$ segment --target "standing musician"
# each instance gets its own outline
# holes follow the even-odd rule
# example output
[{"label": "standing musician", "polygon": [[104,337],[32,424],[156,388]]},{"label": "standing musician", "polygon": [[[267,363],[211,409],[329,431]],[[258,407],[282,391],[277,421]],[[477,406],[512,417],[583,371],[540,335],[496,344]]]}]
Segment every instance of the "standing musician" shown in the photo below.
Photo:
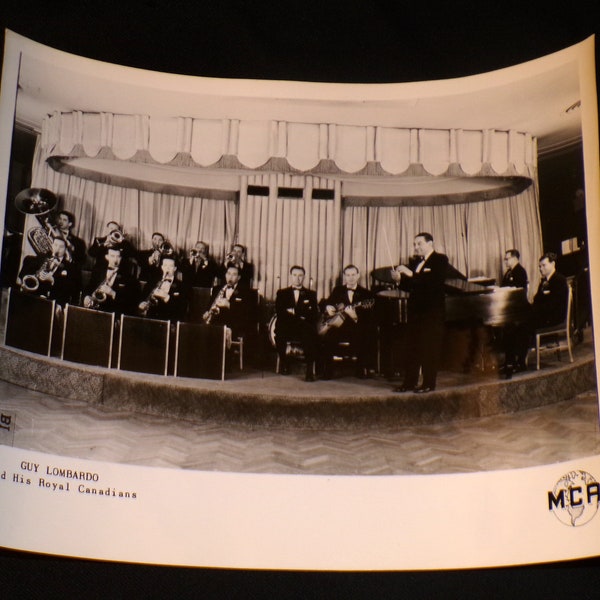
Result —
[{"label": "standing musician", "polygon": [[163,234],[158,232],[154,232],[151,239],[152,245],[151,249],[143,250],[138,252],[138,263],[140,267],[139,279],[147,283],[155,281],[160,278],[161,274],[160,262],[163,255],[171,255],[174,251],[171,245],[167,243]]},{"label": "standing musician", "polygon": [[290,268],[291,286],[278,290],[276,296],[276,312],[277,318],[275,330],[275,336],[276,348],[280,358],[280,373],[285,375],[289,373],[286,354],[287,342],[291,340],[299,341],[303,346],[306,363],[305,381],[314,381],[314,367],[317,353],[318,339],[316,325],[319,315],[316,292],[304,287],[305,270],[303,266],[295,265]]},{"label": "standing musician", "polygon": [[[433,238],[430,233],[420,232],[415,236],[414,243],[415,259],[411,260],[408,266],[401,265],[392,270],[392,277],[401,288],[410,293],[407,305],[407,348],[406,367],[403,384],[393,391],[400,392],[413,391],[417,393],[426,393],[435,389],[443,341],[445,308],[445,282],[449,260],[446,255],[434,251]],[[422,385],[418,386],[420,370],[423,375]]]},{"label": "standing musician", "polygon": [[358,284],[359,270],[355,265],[349,264],[343,269],[344,284],[334,287],[328,298],[322,300],[320,304],[323,311],[323,320],[319,327],[319,333],[322,337],[321,357],[322,365],[322,378],[326,380],[333,378],[333,358],[340,342],[345,341],[349,342],[351,351],[357,355],[358,361],[356,375],[361,378],[369,377],[372,369],[375,355],[375,323],[373,314],[374,296],[370,291]]},{"label": "standing musician", "polygon": [[209,254],[209,245],[205,242],[201,241],[197,241],[193,248],[190,250],[189,255],[184,261],[182,265],[182,270],[183,280],[189,288],[196,287],[212,288],[215,283],[215,278],[218,274],[217,264]]},{"label": "standing musician", "polygon": [[136,283],[124,267],[122,253],[120,247],[107,248],[105,256],[106,267],[100,265],[92,272],[89,286],[85,292],[83,307],[119,314],[133,314],[135,299]]},{"label": "standing musician", "polygon": [[110,221],[106,223],[104,236],[95,237],[88,250],[88,255],[94,259],[93,269],[106,268],[106,252],[108,248],[119,247],[121,251],[122,263],[128,263],[133,258],[134,252],[131,244],[125,237],[122,227],[115,221]]},{"label": "standing musician", "polygon": [[211,306],[203,315],[204,323],[219,325],[225,325],[231,329],[233,339],[245,335],[249,328],[252,311],[248,289],[240,283],[241,277],[237,266],[229,266],[225,273],[225,285],[214,287],[211,299]]},{"label": "standing musician", "polygon": [[83,240],[72,233],[72,229],[75,221],[73,214],[67,211],[62,210],[57,213],[56,218],[56,234],[65,241],[66,249],[66,261],[73,262],[80,270],[86,257],[86,245]]},{"label": "standing musician", "polygon": [[507,268],[503,276],[500,287],[504,287],[527,288],[528,284],[528,278],[526,270],[520,263],[520,252],[516,249],[510,249],[505,252],[504,262]]},{"label": "standing musician", "polygon": [[247,287],[251,287],[252,281],[254,277],[254,265],[246,260],[246,248],[240,244],[233,244],[231,251],[225,258],[222,268],[222,273],[225,273],[229,266],[237,266],[240,277],[240,284]]},{"label": "standing musician", "polygon": [[25,256],[19,275],[21,282],[21,288],[25,291],[54,300],[62,306],[75,300],[79,291],[76,267],[66,260],[66,245],[64,239],[57,237],[52,240],[52,256],[36,255]]},{"label": "standing musician", "polygon": [[182,321],[185,317],[187,306],[187,295],[184,284],[177,276],[177,266],[174,256],[162,256],[160,265],[162,276],[158,281],[148,282],[143,291],[144,300],[138,304],[138,313],[151,318],[178,321]]}]

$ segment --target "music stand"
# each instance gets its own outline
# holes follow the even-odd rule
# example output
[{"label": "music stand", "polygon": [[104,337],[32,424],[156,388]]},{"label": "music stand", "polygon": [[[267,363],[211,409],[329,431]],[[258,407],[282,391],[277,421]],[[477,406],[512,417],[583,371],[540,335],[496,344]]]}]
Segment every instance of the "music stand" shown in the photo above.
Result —
[{"label": "music stand", "polygon": [[123,315],[121,319],[117,368],[121,370],[125,370],[163,375],[167,375],[168,367],[170,327],[170,321],[145,318]]},{"label": "music stand", "polygon": [[225,380],[226,330],[225,326],[178,322],[176,332],[174,376]]},{"label": "music stand", "polygon": [[10,346],[34,353],[50,356],[51,352],[55,310],[55,301],[44,298],[9,288],[8,305],[4,341],[5,345]]},{"label": "music stand", "polygon": [[70,361],[89,365],[111,367],[114,332],[115,314],[111,312],[105,312],[76,306],[72,306],[67,304],[65,308],[65,317],[63,331],[61,358]]}]

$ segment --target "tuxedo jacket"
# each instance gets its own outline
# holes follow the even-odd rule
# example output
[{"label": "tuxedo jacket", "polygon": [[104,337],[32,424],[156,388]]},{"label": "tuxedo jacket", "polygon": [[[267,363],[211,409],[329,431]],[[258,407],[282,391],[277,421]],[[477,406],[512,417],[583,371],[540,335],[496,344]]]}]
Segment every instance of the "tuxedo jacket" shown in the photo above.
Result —
[{"label": "tuxedo jacket", "polygon": [[[76,302],[78,298],[79,289],[78,285],[79,279],[76,267],[71,263],[64,261],[56,268],[53,275],[54,283],[40,281],[38,289],[33,293],[55,300],[59,304],[63,305]],[[46,258],[42,256],[35,256],[31,255],[25,257],[19,275],[21,281],[25,275],[35,275],[45,262]]]},{"label": "tuxedo jacket", "polygon": [[445,295],[445,281],[449,264],[447,256],[434,251],[424,263],[421,269],[417,273],[417,268],[420,263],[420,259],[410,260],[409,267],[413,273],[412,277],[401,277],[400,288],[409,292],[408,307],[408,319],[415,315],[429,314],[439,316],[444,315]]},{"label": "tuxedo jacket", "polygon": [[[295,302],[294,288],[290,286],[277,291],[276,298],[276,309],[278,328],[288,323],[303,321],[314,324],[319,319],[319,312],[316,292],[303,287],[299,291],[298,303]],[[295,311],[294,316],[287,311],[292,307]]]},{"label": "tuxedo jacket", "polygon": [[[114,312],[117,314],[125,314],[134,315],[137,304],[137,282],[120,266],[114,281],[112,288],[116,293],[115,298],[107,297],[105,302],[100,306],[100,310],[108,312]],[[106,278],[108,270],[99,268],[92,271],[89,285],[84,291],[84,295],[91,295]]]},{"label": "tuxedo jacket", "polygon": [[[187,286],[175,277],[172,282],[169,291],[169,301],[165,302],[161,299],[157,299],[156,302],[151,304],[147,314],[149,318],[177,321],[183,321],[186,316],[188,297]],[[140,301],[145,301],[162,279],[151,283],[149,281],[143,288]]]},{"label": "tuxedo jacket", "polygon": [[[233,337],[244,335],[248,332],[255,313],[255,308],[252,304],[252,297],[249,289],[242,285],[241,286],[239,281],[230,298],[230,307],[227,309],[222,308],[219,313],[214,316],[211,322],[216,325],[225,325],[231,328]],[[219,295],[224,286],[215,286],[212,291],[210,307],[212,306],[215,300]]]},{"label": "tuxedo jacket", "polygon": [[212,258],[208,257],[206,260],[199,264],[191,264],[188,257],[182,264],[181,269],[184,281],[189,288],[194,287],[198,287],[213,288],[215,276],[218,276],[218,268],[216,263]]},{"label": "tuxedo jacket", "polygon": [[[326,305],[331,305],[336,307],[341,304],[347,306],[351,304],[355,305],[367,301],[371,301],[375,298],[371,291],[359,285],[355,289],[352,301],[350,303],[347,286],[343,285],[338,285],[333,288],[328,298],[321,301],[321,309],[324,309]],[[372,306],[357,306],[356,310],[359,324],[370,323],[374,312]]]},{"label": "tuxedo jacket", "polygon": [[526,288],[528,284],[528,278],[527,273],[523,266],[519,263],[512,269],[507,270],[503,276],[502,281],[500,287],[507,287]]},{"label": "tuxedo jacket", "polygon": [[565,320],[567,311],[568,287],[568,283],[565,276],[555,271],[548,281],[542,280],[539,285],[533,300],[533,306],[534,324],[535,328],[550,326],[559,324]]},{"label": "tuxedo jacket", "polygon": [[74,263],[80,267],[85,260],[86,254],[86,245],[84,241],[80,238],[70,233],[66,237],[68,242],[73,247],[68,249],[71,255],[73,263]]},{"label": "tuxedo jacket", "polygon": [[140,268],[139,276],[139,280],[149,283],[157,280],[162,277],[162,271],[159,264],[154,265],[150,265],[148,261],[154,252],[154,249],[140,250],[137,255],[137,261]]}]

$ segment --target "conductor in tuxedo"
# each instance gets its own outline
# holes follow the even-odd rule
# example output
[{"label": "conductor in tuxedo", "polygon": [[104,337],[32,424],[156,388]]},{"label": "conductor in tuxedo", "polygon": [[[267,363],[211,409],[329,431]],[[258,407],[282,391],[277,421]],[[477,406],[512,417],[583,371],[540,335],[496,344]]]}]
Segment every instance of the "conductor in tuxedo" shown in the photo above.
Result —
[{"label": "conductor in tuxedo", "polygon": [[304,287],[305,270],[303,266],[293,265],[290,270],[291,286],[278,290],[276,296],[276,312],[277,318],[275,330],[275,337],[276,347],[280,360],[280,374],[289,374],[286,351],[288,341],[293,340],[299,341],[303,347],[306,363],[305,381],[314,381],[314,368],[317,350],[317,333],[316,324],[319,318],[319,313],[316,292]]},{"label": "conductor in tuxedo", "polygon": [[349,342],[352,353],[356,355],[358,360],[356,375],[360,378],[365,378],[370,376],[375,356],[375,323],[373,315],[374,296],[369,290],[358,284],[360,274],[357,266],[350,264],[343,269],[344,284],[334,287],[329,296],[320,303],[324,321],[320,331],[322,343],[321,351],[322,371],[322,379],[331,379],[333,375],[333,358],[340,342],[345,341]]},{"label": "conductor in tuxedo", "polygon": [[[417,393],[427,393],[435,390],[444,334],[445,300],[445,282],[448,266],[448,256],[435,251],[433,236],[426,232],[420,232],[414,238],[414,250],[415,258],[407,265],[401,265],[392,271],[392,277],[401,289],[409,292],[407,307],[407,352],[403,385],[393,390],[399,392],[413,391]],[[423,376],[422,383],[418,386],[420,370]]]}]

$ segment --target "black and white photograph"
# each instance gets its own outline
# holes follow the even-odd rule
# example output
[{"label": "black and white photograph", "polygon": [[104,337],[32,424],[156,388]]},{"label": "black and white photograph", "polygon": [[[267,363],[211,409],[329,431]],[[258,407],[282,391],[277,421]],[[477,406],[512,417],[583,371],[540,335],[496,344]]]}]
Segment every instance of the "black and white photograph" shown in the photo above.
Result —
[{"label": "black and white photograph", "polygon": [[[254,555],[248,540],[238,543],[232,526],[219,550],[167,536],[159,549],[160,531],[147,532],[116,550],[90,541],[36,539],[31,524],[21,546],[5,527],[0,546],[91,559],[204,567],[339,570],[457,569],[575,559],[598,555],[600,442],[593,317],[598,285],[598,136],[593,37],[545,55],[497,69],[422,81],[371,83],[204,76],[133,67],[63,51],[6,30],[1,104],[2,214],[0,405],[1,490],[14,506],[49,501],[58,510],[80,510],[88,518],[101,498],[111,508],[108,523],[132,520],[122,535],[168,500],[184,532],[198,490],[213,488],[202,508],[217,515],[204,531],[211,541],[222,534],[221,523],[230,519],[254,534],[267,511],[275,526]],[[520,517],[540,535],[521,544],[480,548],[472,541],[483,534],[474,528],[461,543],[442,542],[434,552],[426,540],[461,528],[474,515],[458,511],[455,525],[439,524],[434,503],[415,508],[423,539],[395,552],[394,532],[408,532],[410,497],[436,488],[502,490],[473,509],[478,523],[531,477],[542,481],[540,515]],[[304,542],[322,539],[348,552],[278,550],[280,518]],[[375,534],[376,553],[362,539],[380,508],[383,522],[398,501],[389,532]],[[358,536],[338,537],[336,520],[364,514],[366,498],[374,505],[364,523],[354,522]],[[583,535],[558,550],[546,542],[555,524]],[[244,507],[234,519],[232,498],[218,506],[229,489],[245,496]],[[296,511],[300,521],[291,526],[285,516]]]}]

